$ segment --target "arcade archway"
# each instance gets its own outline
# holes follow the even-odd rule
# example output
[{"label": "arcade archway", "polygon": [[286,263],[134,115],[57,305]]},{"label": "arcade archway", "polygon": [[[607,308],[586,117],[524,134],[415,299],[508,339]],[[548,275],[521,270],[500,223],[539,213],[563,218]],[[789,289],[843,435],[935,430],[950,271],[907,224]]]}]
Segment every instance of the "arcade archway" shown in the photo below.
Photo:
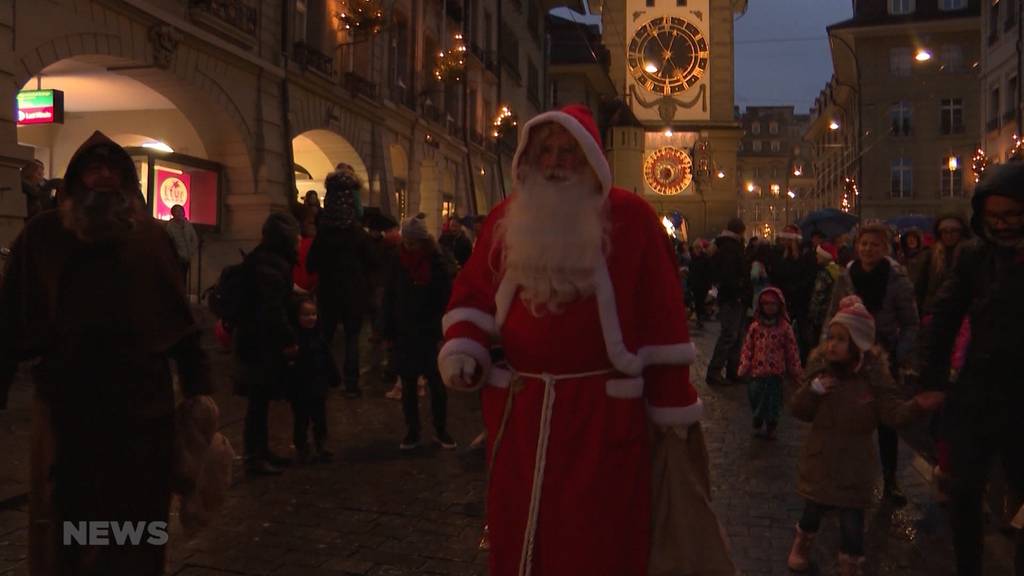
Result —
[{"label": "arcade archway", "polygon": [[324,181],[340,162],[352,166],[363,185],[361,199],[364,206],[369,203],[369,176],[367,168],[357,151],[344,137],[325,129],[314,129],[301,134],[292,139],[296,185],[299,201],[311,190],[318,191],[322,203],[325,192]]}]

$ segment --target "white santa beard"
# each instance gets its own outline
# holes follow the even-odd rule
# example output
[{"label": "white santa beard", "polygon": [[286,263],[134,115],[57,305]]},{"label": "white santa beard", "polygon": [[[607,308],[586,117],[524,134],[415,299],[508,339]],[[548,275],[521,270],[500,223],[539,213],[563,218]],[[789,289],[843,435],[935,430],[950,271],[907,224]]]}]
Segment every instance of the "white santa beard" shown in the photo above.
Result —
[{"label": "white santa beard", "polygon": [[593,292],[595,270],[604,258],[608,242],[607,217],[603,210],[604,202],[597,177],[587,170],[578,175],[571,175],[560,182],[547,180],[537,170],[524,174],[505,215],[498,227],[498,234],[503,246],[503,271],[508,279],[521,287],[521,296],[536,316],[546,311],[558,313],[563,305]]}]

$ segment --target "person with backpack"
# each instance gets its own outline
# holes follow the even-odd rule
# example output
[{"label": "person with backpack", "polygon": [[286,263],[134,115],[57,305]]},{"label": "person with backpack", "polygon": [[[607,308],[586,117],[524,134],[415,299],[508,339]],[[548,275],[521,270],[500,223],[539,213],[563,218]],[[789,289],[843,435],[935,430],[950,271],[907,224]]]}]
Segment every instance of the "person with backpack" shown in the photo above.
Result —
[{"label": "person with backpack", "polygon": [[269,448],[268,417],[269,402],[274,398],[281,396],[281,386],[287,361],[296,359],[299,353],[297,336],[290,320],[289,307],[292,294],[292,268],[297,260],[300,229],[297,219],[287,213],[272,213],[262,226],[262,241],[245,259],[238,274],[233,275],[229,286],[224,287],[225,308],[232,309],[235,317],[227,319],[234,324],[235,342],[240,368],[238,380],[240,391],[248,396],[244,436],[246,469],[250,474],[269,475],[281,474],[281,467],[289,463],[288,459],[274,454]]}]

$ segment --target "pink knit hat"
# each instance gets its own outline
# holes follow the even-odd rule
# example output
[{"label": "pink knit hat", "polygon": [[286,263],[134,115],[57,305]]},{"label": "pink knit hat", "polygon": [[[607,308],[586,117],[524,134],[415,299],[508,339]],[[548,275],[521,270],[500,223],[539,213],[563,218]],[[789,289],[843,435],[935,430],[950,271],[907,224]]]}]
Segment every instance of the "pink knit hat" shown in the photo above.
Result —
[{"label": "pink knit hat", "polygon": [[867,351],[875,345],[875,320],[865,307],[859,297],[855,295],[850,295],[842,299],[839,305],[839,309],[828,325],[838,323],[847,328],[855,345],[862,351]]}]

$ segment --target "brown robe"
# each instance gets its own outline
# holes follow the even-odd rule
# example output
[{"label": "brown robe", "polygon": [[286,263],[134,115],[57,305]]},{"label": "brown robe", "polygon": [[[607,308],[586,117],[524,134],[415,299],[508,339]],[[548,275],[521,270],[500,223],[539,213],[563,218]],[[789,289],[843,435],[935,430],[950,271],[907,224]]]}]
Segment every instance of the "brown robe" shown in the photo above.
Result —
[{"label": "brown robe", "polygon": [[[6,405],[7,392],[18,360],[40,359],[34,370],[36,398],[33,415],[32,496],[30,508],[30,568],[33,575],[151,574],[163,573],[164,545],[96,546],[63,545],[63,521],[99,521],[167,522],[170,497],[174,434],[173,422],[174,396],[169,361],[175,360],[186,397],[210,391],[209,371],[182,286],[180,269],[169,236],[147,215],[140,196],[140,209],[134,230],[118,242],[102,246],[81,241],[63,224],[58,210],[45,211],[28,223],[14,244],[0,292],[0,409]],[[73,198],[82,152],[93,145],[116,146],[97,132],[78,152],[68,168],[69,197]],[[114,155],[122,168],[131,172],[130,185],[138,182],[129,157],[121,151]]]}]

